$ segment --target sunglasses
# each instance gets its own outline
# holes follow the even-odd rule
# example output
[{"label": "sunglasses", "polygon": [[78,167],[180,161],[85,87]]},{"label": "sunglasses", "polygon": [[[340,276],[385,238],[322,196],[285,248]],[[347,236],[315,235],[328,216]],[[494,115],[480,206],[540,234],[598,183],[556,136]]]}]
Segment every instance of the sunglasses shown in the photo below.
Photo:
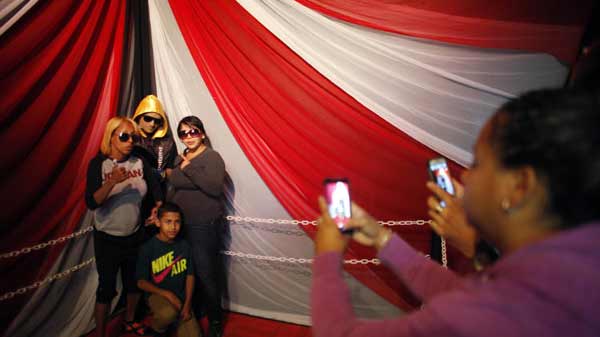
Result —
[{"label": "sunglasses", "polygon": [[157,125],[159,126],[162,125],[162,121],[163,122],[161,118],[155,118],[147,115],[143,115],[145,116],[142,116],[143,120],[148,123],[153,122]]},{"label": "sunglasses", "polygon": [[178,131],[178,135],[180,139],[192,138],[196,138],[201,136],[202,132],[200,130],[191,128],[193,129],[186,130],[182,130]]},{"label": "sunglasses", "polygon": [[134,143],[139,142],[140,139],[138,135],[134,134],[124,133],[126,132],[120,132],[118,136],[119,141],[124,142],[122,143],[128,142],[131,138]]}]

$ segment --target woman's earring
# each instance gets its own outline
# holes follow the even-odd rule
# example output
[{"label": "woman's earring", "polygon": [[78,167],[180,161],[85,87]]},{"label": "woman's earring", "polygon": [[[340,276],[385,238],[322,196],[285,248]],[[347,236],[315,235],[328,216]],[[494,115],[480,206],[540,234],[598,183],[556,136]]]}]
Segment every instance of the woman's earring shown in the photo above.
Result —
[{"label": "woman's earring", "polygon": [[501,208],[502,208],[504,212],[509,213],[511,209],[510,201],[507,199],[503,199],[501,203]]}]

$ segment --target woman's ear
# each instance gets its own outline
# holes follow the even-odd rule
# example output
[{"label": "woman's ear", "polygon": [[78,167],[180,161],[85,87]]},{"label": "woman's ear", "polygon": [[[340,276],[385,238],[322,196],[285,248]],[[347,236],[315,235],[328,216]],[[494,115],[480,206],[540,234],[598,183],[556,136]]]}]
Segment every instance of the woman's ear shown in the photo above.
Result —
[{"label": "woman's ear", "polygon": [[538,175],[534,168],[530,166],[519,167],[510,171],[512,183],[511,190],[512,188],[511,195],[509,199],[510,203],[510,208],[520,208],[531,202],[537,202],[542,186]]}]

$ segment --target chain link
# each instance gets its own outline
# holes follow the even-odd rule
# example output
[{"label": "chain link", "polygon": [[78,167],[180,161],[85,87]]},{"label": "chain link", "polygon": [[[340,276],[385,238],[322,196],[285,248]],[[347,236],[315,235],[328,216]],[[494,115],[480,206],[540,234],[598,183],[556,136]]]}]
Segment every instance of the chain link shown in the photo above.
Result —
[{"label": "chain link", "polygon": [[260,255],[246,253],[230,251],[221,251],[225,255],[238,257],[251,259],[262,260],[277,262],[284,262],[304,264],[308,264],[312,263],[313,259],[297,258],[280,257]]},{"label": "chain link", "polygon": [[[231,216],[227,216],[226,219],[230,221],[236,222],[257,223],[278,224],[285,225],[308,225],[317,226],[317,220],[305,220],[283,219],[259,218],[251,217]],[[385,226],[410,226],[414,225],[421,226],[430,223],[430,220],[389,220],[387,221],[378,221],[379,224]]]},{"label": "chain link", "polygon": [[364,265],[371,264],[379,265],[380,264],[380,260],[375,258],[371,259],[354,259],[344,260],[344,264],[351,264],[353,265],[360,264]]},{"label": "chain link", "polygon": [[[309,264],[313,262],[313,259],[299,258],[280,257],[260,255],[239,252],[229,251],[222,251],[223,255],[233,256],[243,258],[261,260],[271,261],[276,262],[282,262],[304,264]],[[344,264],[354,264],[352,265],[361,264],[365,265],[368,264],[374,264],[379,265],[380,263],[379,259],[374,258],[372,259],[354,259],[344,260]]]},{"label": "chain link", "polygon": [[441,238],[441,251],[442,255],[441,257],[442,261],[442,265],[444,268],[448,268],[447,249],[446,244],[446,240],[443,238]]},{"label": "chain link", "polygon": [[38,244],[31,247],[27,247],[7,253],[0,254],[0,259],[11,258],[24,254],[43,249],[49,246],[57,245],[58,244],[63,243],[68,240],[81,236],[93,230],[93,227],[90,226],[81,230],[59,238],[51,240],[47,242]]},{"label": "chain link", "polygon": [[235,222],[250,223],[262,223],[271,224],[292,225],[311,225],[316,226],[316,221],[303,220],[283,219],[261,218],[250,217],[232,216],[226,216],[227,220]]},{"label": "chain link", "polygon": [[28,286],[20,288],[14,291],[6,293],[0,296],[0,302],[10,299],[18,295],[22,295],[47,283],[52,282],[56,280],[64,277],[94,262],[96,258],[91,258],[87,260],[80,264],[72,267],[66,270],[56,274],[50,276],[41,281],[34,282],[34,283]]}]

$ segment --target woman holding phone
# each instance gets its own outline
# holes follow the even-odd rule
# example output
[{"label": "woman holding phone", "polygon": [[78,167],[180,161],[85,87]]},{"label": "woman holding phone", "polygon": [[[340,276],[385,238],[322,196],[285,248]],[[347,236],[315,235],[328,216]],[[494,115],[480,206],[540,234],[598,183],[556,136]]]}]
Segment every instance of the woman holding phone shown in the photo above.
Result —
[{"label": "woman holding phone", "polygon": [[195,270],[199,287],[195,293],[201,297],[202,305],[205,309],[209,319],[209,337],[221,335],[223,314],[221,304],[223,288],[224,269],[222,256],[220,252],[223,246],[224,207],[223,199],[225,176],[225,164],[220,154],[212,149],[201,120],[194,116],[187,116],[180,121],[177,128],[177,134],[186,147],[185,152],[175,159],[174,169],[167,171],[168,181],[174,189],[173,195],[169,197],[169,201],[178,205],[183,210],[184,232],[185,236],[192,247]]},{"label": "woman holding phone", "polygon": [[352,311],[348,289],[344,285],[341,270],[342,255],[350,238],[338,231],[327,213],[324,200],[319,200],[322,213],[315,242],[316,256],[313,267],[314,276],[311,299],[314,336],[451,336],[598,336],[600,322],[597,318],[600,304],[600,292],[592,291],[600,282],[600,252],[597,248],[600,236],[600,153],[596,148],[600,141],[600,107],[596,96],[564,90],[543,90],[526,94],[503,105],[488,121],[480,132],[475,148],[475,159],[471,168],[464,172],[464,207],[468,221],[482,238],[498,248],[502,255],[494,265],[475,275],[461,277],[422,256],[400,238],[381,226],[356,204],[348,227],[354,228],[353,239],[378,250],[380,258],[423,303],[422,308],[395,319],[366,321],[356,318]]}]

